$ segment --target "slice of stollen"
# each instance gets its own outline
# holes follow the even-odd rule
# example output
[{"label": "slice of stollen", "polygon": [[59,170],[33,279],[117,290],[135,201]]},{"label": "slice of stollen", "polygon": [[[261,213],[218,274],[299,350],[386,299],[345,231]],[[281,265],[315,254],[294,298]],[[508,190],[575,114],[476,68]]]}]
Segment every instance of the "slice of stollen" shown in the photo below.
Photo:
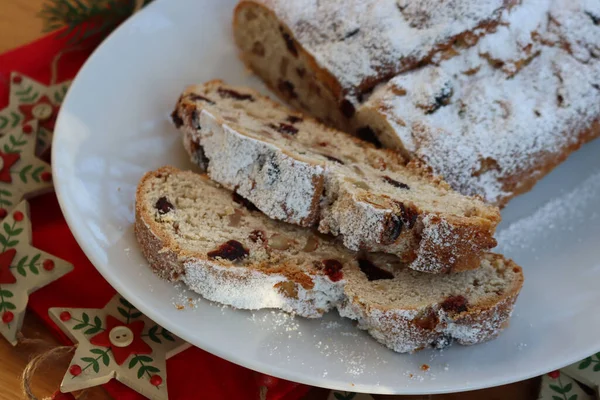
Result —
[{"label": "slice of stollen", "polygon": [[352,250],[379,251],[397,255],[414,269],[432,273],[451,272],[478,268],[482,254],[496,245],[493,235],[500,218],[499,210],[475,197],[464,196],[450,189],[448,185],[417,163],[408,163],[396,152],[375,148],[370,144],[330,128],[274,102],[250,89],[227,86],[220,81],[212,81],[202,85],[192,86],[182,94],[172,118],[183,133],[185,146],[194,162],[206,170],[210,178],[251,201],[269,217],[304,226],[317,226],[321,232],[342,236],[345,246]]},{"label": "slice of stollen", "polygon": [[521,269],[498,255],[485,255],[480,269],[449,275],[424,274],[409,269],[394,256],[386,254],[358,254],[347,249],[334,238],[303,228],[270,219],[254,208],[253,204],[212,182],[207,176],[165,167],[144,176],[137,189],[135,231],[143,253],[158,276],[173,281],[180,281],[210,300],[243,309],[277,308],[306,317],[317,317],[337,306],[342,315],[357,319],[361,328],[366,329],[378,340],[396,351],[409,352],[431,345],[439,346],[455,338],[461,344],[473,344],[493,338],[507,323],[523,281]]}]

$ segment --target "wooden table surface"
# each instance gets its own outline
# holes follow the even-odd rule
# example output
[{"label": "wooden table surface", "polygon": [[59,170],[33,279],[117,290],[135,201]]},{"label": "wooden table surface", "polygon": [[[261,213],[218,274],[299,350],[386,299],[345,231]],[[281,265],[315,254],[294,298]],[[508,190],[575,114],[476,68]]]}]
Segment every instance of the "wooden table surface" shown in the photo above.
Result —
[{"label": "wooden table surface", "polygon": [[[42,35],[42,22],[36,15],[45,0],[0,0],[0,52],[28,43]],[[21,345],[13,347],[0,338],[0,400],[13,400],[23,398],[21,393],[19,376],[30,358],[44,350],[45,346],[41,345]],[[499,400],[503,399],[518,400],[529,400],[537,398],[538,379],[487,390],[458,394],[435,396],[378,396],[378,400],[384,398],[388,400],[396,399],[407,400],[431,399],[440,400],[474,400],[478,399]],[[34,381],[34,388],[38,398],[49,395],[57,389],[68,364],[66,358],[60,368],[42,369]],[[23,329],[24,337],[42,339],[50,345],[58,345],[56,341],[37,318],[28,313]],[[106,400],[110,398],[102,389],[97,388],[88,392],[87,400]],[[306,400],[321,400],[326,398],[327,392],[316,388],[308,394]]]}]

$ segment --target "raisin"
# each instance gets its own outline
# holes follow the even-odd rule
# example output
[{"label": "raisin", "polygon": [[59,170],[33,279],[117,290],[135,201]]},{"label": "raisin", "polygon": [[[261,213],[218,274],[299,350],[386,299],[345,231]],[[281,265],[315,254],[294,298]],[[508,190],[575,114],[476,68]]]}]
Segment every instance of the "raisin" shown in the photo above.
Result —
[{"label": "raisin", "polygon": [[393,279],[394,275],[388,271],[380,268],[375,265],[370,261],[366,259],[358,259],[359,268],[366,276],[369,281],[372,281],[386,279]]},{"label": "raisin", "polygon": [[201,129],[199,113],[199,110],[195,109],[192,113],[191,122],[193,128],[197,130],[199,130]]},{"label": "raisin", "polygon": [[400,212],[401,211],[400,215],[404,223],[404,224],[408,225],[408,229],[412,229],[414,226],[418,216],[418,212],[417,212],[413,209],[409,207],[407,207],[402,203],[399,204],[400,208]]},{"label": "raisin", "polygon": [[298,131],[298,129],[293,126],[289,124],[283,123],[279,123],[279,125],[278,126],[274,124],[270,123],[268,126],[273,129],[279,132],[284,134],[295,135]]},{"label": "raisin", "polygon": [[203,147],[198,143],[192,140],[191,145],[192,161],[196,163],[202,170],[206,171],[208,167],[210,160],[206,156]]},{"label": "raisin", "polygon": [[208,252],[207,255],[210,259],[219,258],[225,259],[231,261],[237,261],[243,259],[249,255],[249,251],[243,247],[241,243],[235,240],[230,240],[225,243],[221,245],[215,250]]},{"label": "raisin", "polygon": [[403,221],[399,217],[395,215],[391,214],[385,221],[385,231],[388,236],[387,242],[395,242],[401,233],[404,225]]},{"label": "raisin", "polygon": [[435,103],[434,107],[431,111],[427,112],[428,114],[432,113],[443,106],[445,106],[449,104],[453,91],[450,89],[451,90],[444,91],[439,95],[434,98]]},{"label": "raisin", "polygon": [[354,36],[359,33],[360,29],[361,28],[357,28],[349,32],[344,36],[343,40],[350,38]]},{"label": "raisin", "polygon": [[305,68],[299,67],[295,69],[297,74],[300,78],[304,77],[304,76],[306,72]]},{"label": "raisin", "polygon": [[277,181],[280,177],[281,172],[279,166],[276,162],[274,155],[267,160],[259,157],[258,164],[262,171],[266,171],[268,178],[268,184],[272,184]]},{"label": "raisin", "polygon": [[340,110],[345,117],[350,118],[354,116],[355,112],[355,107],[349,100],[345,99],[341,102],[340,106]]},{"label": "raisin", "polygon": [[331,281],[336,282],[342,279],[343,277],[342,269],[343,267],[342,263],[337,260],[333,259],[327,259],[322,261],[324,268],[324,273],[329,277]]},{"label": "raisin", "polygon": [[451,296],[447,298],[442,302],[441,306],[444,311],[448,312],[459,313],[467,311],[467,299],[461,295]]},{"label": "raisin", "polygon": [[442,335],[433,341],[431,344],[432,347],[439,350],[443,349],[451,345],[453,340],[451,336],[447,335]]},{"label": "raisin", "polygon": [[191,101],[203,101],[211,105],[217,104],[215,102],[211,100],[204,96],[198,94],[192,93],[193,94],[189,94],[188,97]]},{"label": "raisin", "polygon": [[409,190],[411,188],[406,184],[393,179],[388,176],[384,176],[382,177],[385,182],[393,186],[398,188],[405,189]]},{"label": "raisin", "polygon": [[329,155],[323,154],[322,155],[329,160],[337,163],[342,165],[346,164],[344,162],[337,158]]},{"label": "raisin", "polygon": [[175,126],[175,127],[179,129],[184,123],[183,119],[178,115],[177,110],[174,110],[171,114],[171,119]]},{"label": "raisin", "polygon": [[237,192],[233,192],[232,197],[233,201],[245,207],[250,211],[258,211],[258,209],[252,202],[238,194]]},{"label": "raisin", "polygon": [[292,99],[297,98],[297,93],[295,92],[295,88],[293,84],[290,82],[286,80],[282,80],[280,79],[277,85],[277,89],[286,97]]},{"label": "raisin", "polygon": [[382,146],[381,142],[380,142],[372,128],[368,126],[366,126],[359,128],[356,132],[357,137],[358,137],[363,140],[371,143],[377,148],[381,148]]},{"label": "raisin", "polygon": [[265,54],[265,50],[264,46],[261,41],[256,41],[253,45],[252,49],[252,53],[260,57],[263,57]]},{"label": "raisin", "polygon": [[165,196],[159,198],[155,204],[155,207],[160,215],[163,215],[174,209],[174,208],[173,204],[169,202]]},{"label": "raisin", "polygon": [[594,25],[599,25],[600,23],[600,16],[597,16],[592,13],[593,12],[587,11],[585,11],[583,12],[591,18]]},{"label": "raisin", "polygon": [[294,41],[291,37],[287,32],[285,32],[284,28],[280,26],[279,30],[286,44],[286,46],[288,50],[294,57],[298,57],[298,52],[295,45]]},{"label": "raisin", "polygon": [[260,230],[253,230],[249,235],[249,239],[256,243],[259,241],[264,242],[266,241],[266,234],[264,231]]},{"label": "raisin", "polygon": [[286,118],[286,122],[287,121],[293,124],[304,121],[302,117],[300,117],[292,115],[290,115]]},{"label": "raisin", "polygon": [[220,88],[219,87],[218,92],[221,96],[221,97],[228,98],[232,98],[238,100],[248,100],[252,102],[255,101],[254,97],[250,94],[239,93],[239,92],[230,89]]}]

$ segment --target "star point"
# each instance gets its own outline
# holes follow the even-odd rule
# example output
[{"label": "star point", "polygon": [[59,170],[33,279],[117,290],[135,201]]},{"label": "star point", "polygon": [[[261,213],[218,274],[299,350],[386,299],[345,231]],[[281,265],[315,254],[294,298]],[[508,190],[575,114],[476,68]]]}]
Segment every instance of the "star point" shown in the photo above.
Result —
[{"label": "star point", "polygon": [[[31,229],[27,201],[22,201],[12,213],[7,215],[0,230],[0,333],[13,345],[17,345],[17,334],[20,330],[26,310],[29,295],[38,289],[47,285],[63,276],[72,270],[73,266],[69,263],[31,246]],[[44,264],[49,265],[51,262],[54,267],[51,269],[42,268]]]},{"label": "star point", "polygon": [[149,319],[118,294],[102,309],[89,309],[55,308],[49,310],[50,316],[73,341],[78,343],[77,349],[61,385],[62,392],[69,392],[103,384],[114,378],[147,397],[159,400],[164,400],[168,398],[167,390],[166,359],[190,346]]}]

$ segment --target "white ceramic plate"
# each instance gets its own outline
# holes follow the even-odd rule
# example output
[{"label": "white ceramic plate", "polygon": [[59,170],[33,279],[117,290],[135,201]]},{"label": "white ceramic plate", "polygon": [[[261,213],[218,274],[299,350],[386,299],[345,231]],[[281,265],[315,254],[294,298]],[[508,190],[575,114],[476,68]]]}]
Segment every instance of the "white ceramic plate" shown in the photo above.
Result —
[{"label": "white ceramic plate", "polygon": [[[268,311],[252,312],[231,310],[198,299],[196,307],[177,312],[175,303],[185,304],[183,291],[154,277],[140,253],[132,230],[134,193],[137,182],[146,171],[168,164],[191,169],[168,115],[185,85],[220,78],[234,84],[260,85],[256,79],[251,79],[238,59],[232,41],[230,23],[234,1],[164,0],[155,2],[124,24],[95,52],[78,75],[66,99],[57,122],[53,152],[55,186],[68,223],[86,254],[107,280],[144,313],[194,345],[243,366],[294,381],[343,390],[404,394],[451,392],[493,386],[532,377],[569,364],[600,350],[600,158],[600,141],[587,145],[527,194],[514,200],[503,212],[504,221],[499,231],[500,251],[513,258],[525,268],[526,281],[509,328],[496,341],[472,347],[454,346],[441,352],[427,350],[414,355],[394,354],[332,312],[323,319],[310,321]],[[431,366],[428,372],[420,371],[423,364]]]}]

